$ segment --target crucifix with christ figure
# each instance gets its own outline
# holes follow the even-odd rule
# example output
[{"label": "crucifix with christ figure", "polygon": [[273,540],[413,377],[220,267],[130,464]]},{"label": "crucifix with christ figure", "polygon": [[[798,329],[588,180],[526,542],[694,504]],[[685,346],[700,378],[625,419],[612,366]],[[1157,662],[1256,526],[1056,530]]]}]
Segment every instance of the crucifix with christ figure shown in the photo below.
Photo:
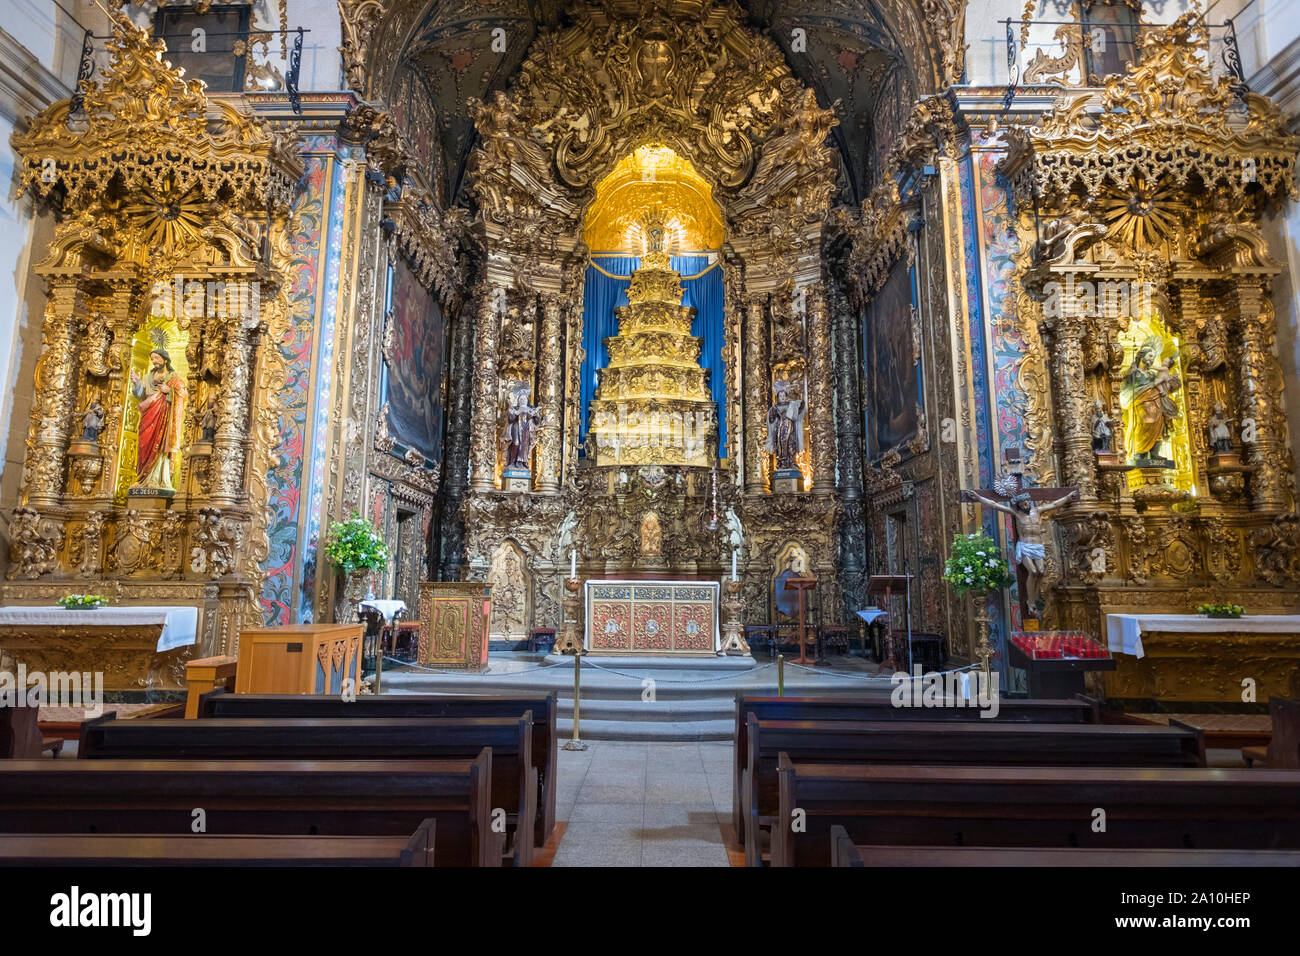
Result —
[{"label": "crucifix with christ figure", "polygon": [[1045,536],[1050,520],[1047,514],[1078,497],[1078,489],[1068,487],[1024,488],[1023,467],[1019,447],[1003,449],[1009,471],[994,481],[992,489],[963,489],[960,493],[960,501],[978,503],[1012,516],[1014,529],[1014,559],[1022,619],[1037,618],[1040,610],[1040,588],[1046,565],[1046,547]]}]

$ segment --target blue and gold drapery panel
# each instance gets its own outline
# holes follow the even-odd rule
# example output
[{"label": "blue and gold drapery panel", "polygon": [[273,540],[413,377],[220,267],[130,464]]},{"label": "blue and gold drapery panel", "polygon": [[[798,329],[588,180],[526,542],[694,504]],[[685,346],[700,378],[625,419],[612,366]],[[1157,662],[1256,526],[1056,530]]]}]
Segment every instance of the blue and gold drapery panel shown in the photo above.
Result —
[{"label": "blue and gold drapery panel", "polygon": [[[581,406],[581,441],[585,442],[588,430],[589,405],[595,393],[599,370],[609,363],[604,339],[616,335],[618,330],[614,309],[629,304],[626,293],[632,273],[639,267],[640,258],[627,256],[594,256],[587,268],[584,288],[583,345],[586,353],[581,372],[580,392]],[[725,372],[722,357],[724,337],[723,309],[724,293],[722,270],[717,266],[711,267],[707,255],[676,255],[671,257],[671,267],[683,275],[683,304],[697,309],[691,328],[692,335],[702,339],[701,366],[708,370],[711,395],[716,406],[719,431],[719,456],[725,455],[726,436]]]}]

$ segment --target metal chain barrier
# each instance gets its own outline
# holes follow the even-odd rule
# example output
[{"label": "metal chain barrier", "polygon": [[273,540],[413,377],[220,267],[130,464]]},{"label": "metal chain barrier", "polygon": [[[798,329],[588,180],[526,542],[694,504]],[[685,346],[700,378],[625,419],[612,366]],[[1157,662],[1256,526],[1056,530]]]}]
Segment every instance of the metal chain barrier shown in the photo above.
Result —
[{"label": "metal chain barrier", "polygon": [[691,684],[710,683],[725,680],[734,679],[738,676],[750,676],[768,668],[775,667],[775,663],[768,664],[746,671],[743,675],[735,674],[728,674],[713,678],[690,680],[675,680],[663,678],[640,676],[611,669],[592,662],[588,660],[586,665],[603,671],[637,681],[652,680],[657,684]]}]

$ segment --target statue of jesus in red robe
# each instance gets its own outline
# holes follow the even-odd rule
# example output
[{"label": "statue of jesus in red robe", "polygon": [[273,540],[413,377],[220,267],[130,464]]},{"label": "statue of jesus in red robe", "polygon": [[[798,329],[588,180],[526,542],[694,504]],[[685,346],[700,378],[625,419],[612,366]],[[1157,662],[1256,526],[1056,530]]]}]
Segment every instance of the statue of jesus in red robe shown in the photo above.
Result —
[{"label": "statue of jesus in red robe", "polygon": [[150,367],[143,378],[136,370],[131,372],[132,393],[139,399],[140,420],[138,439],[135,487],[173,490],[171,471],[171,456],[179,450],[186,394],[184,379],[172,368],[170,356],[164,349],[159,348],[149,352]]}]

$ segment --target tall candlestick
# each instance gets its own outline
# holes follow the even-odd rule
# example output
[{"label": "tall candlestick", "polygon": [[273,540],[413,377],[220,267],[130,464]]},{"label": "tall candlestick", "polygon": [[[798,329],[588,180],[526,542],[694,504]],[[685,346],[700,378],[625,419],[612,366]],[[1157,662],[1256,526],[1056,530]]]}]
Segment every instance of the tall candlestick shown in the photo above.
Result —
[{"label": "tall candlestick", "polygon": [[576,549],[571,549],[571,563],[570,578],[576,578]]},{"label": "tall candlestick", "polygon": [[731,575],[732,581],[737,581],[737,553],[735,549],[733,549],[731,557],[732,558],[731,565]]}]

